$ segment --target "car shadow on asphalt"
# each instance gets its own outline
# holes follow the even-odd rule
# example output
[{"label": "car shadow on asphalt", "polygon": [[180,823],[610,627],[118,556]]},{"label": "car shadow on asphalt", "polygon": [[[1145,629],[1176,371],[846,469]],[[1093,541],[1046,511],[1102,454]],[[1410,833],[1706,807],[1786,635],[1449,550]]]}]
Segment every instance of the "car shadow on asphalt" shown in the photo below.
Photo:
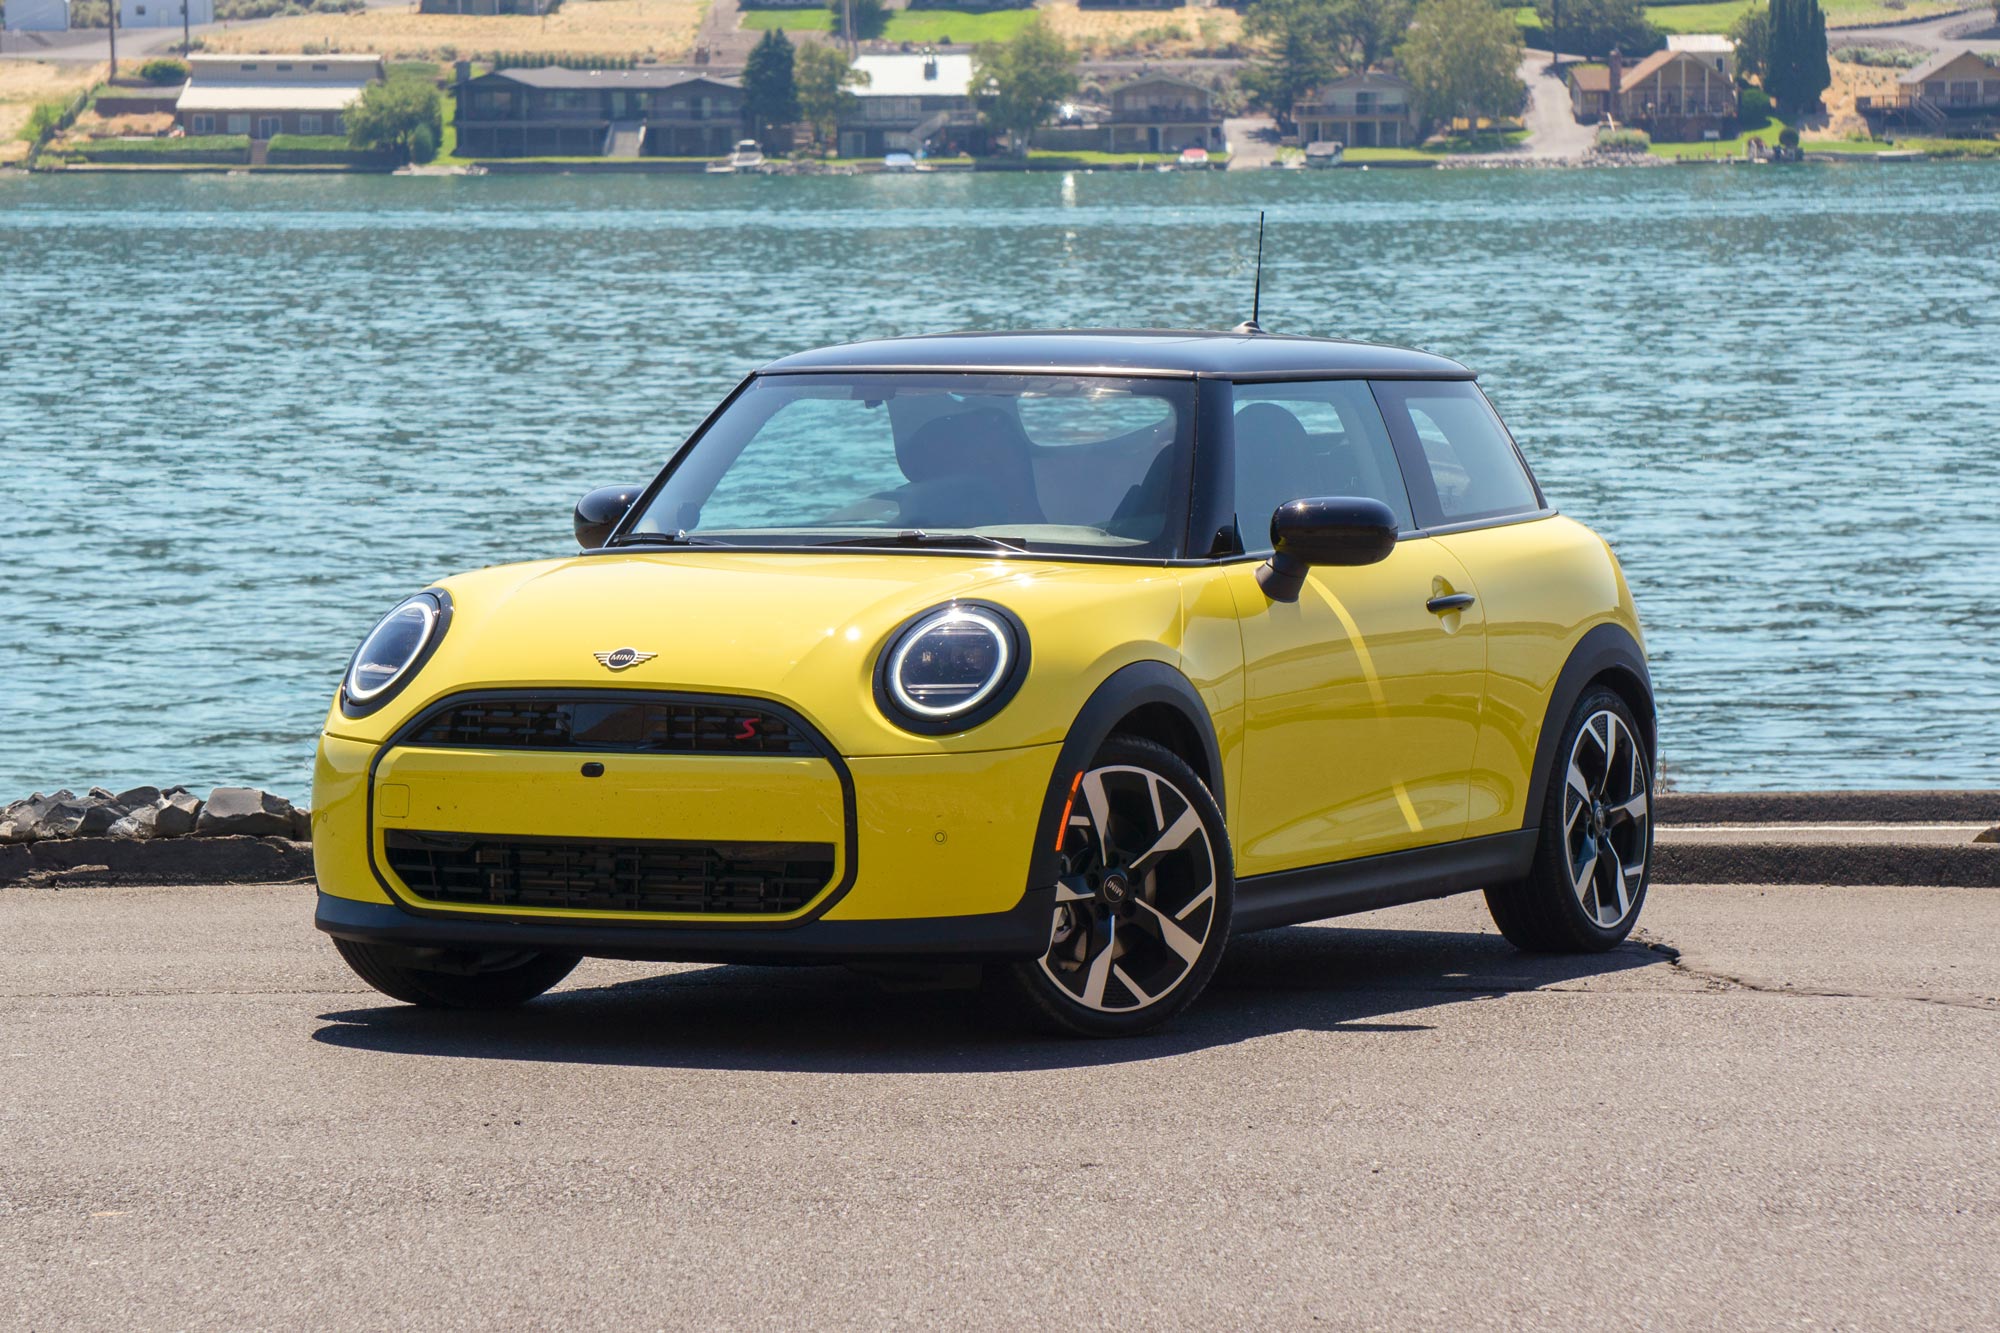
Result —
[{"label": "car shadow on asphalt", "polygon": [[1669,956],[1632,941],[1602,955],[1524,955],[1493,934],[1291,927],[1234,940],[1212,985],[1191,1009],[1161,1031],[1122,1040],[1086,1041],[1039,1036],[995,1014],[990,1000],[971,990],[890,990],[845,969],[714,966],[597,986],[574,986],[507,1013],[443,1012],[390,1003],[325,1013],[313,1039],[331,1045],[390,1054],[645,1067],[844,1073],[982,1073],[1098,1066],[1164,1058],[1293,1030],[1363,1034],[1426,1031],[1431,1025],[1413,1017],[1444,1005],[1490,999],[1666,964]]}]

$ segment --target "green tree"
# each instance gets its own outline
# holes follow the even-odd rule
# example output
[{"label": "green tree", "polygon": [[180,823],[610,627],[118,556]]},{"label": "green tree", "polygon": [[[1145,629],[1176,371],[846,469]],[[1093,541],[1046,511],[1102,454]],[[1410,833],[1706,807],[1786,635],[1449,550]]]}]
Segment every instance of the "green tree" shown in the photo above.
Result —
[{"label": "green tree", "polygon": [[1783,114],[1799,114],[1816,104],[1831,82],[1827,50],[1825,17],[1817,0],[1771,0],[1769,44],[1764,85]]},{"label": "green tree", "polygon": [[1510,11],[1495,8],[1486,0],[1426,0],[1415,12],[1414,26],[1397,51],[1404,74],[1417,89],[1425,115],[1434,119],[1496,117],[1518,115],[1525,101],[1526,87],[1518,75],[1523,51],[1518,27]]},{"label": "green tree", "polygon": [[1536,12],[1540,22],[1562,49],[1602,57],[1615,48],[1627,55],[1649,53],[1664,44],[1662,34],[1645,18],[1643,0],[1536,0]]},{"label": "green tree", "polygon": [[812,131],[816,144],[822,144],[834,137],[840,115],[856,103],[850,88],[866,85],[869,80],[865,72],[854,69],[845,52],[826,43],[806,43],[797,51],[794,68],[796,95],[800,114]]},{"label": "green tree", "polygon": [[1758,4],[1740,14],[1731,27],[1728,34],[1736,49],[1739,79],[1747,80],[1753,77],[1762,80],[1767,77],[1769,69],[1768,61],[1771,27],[1771,13],[1766,5]]},{"label": "green tree", "polygon": [[746,110],[756,127],[760,139],[769,139],[775,126],[793,124],[801,117],[795,74],[795,53],[793,45],[780,29],[767,30],[748,56],[742,78]]},{"label": "green tree", "polygon": [[1294,105],[1321,84],[1337,76],[1341,69],[1340,51],[1326,0],[1254,0],[1243,16],[1243,33],[1260,44],[1258,53],[1239,78],[1247,93],[1281,119],[1290,120]]},{"label": "green tree", "polygon": [[846,14],[852,11],[856,40],[872,40],[881,37],[888,25],[889,13],[883,0],[831,0],[828,6],[831,17],[831,31],[834,36],[844,38],[848,35],[845,30]]},{"label": "green tree", "polygon": [[1038,16],[1007,41],[982,45],[977,52],[973,81],[975,88],[998,88],[985,112],[990,123],[1008,132],[1017,151],[1026,153],[1034,129],[1048,120],[1063,101],[1075,94],[1079,85],[1076,52]]},{"label": "green tree", "polygon": [[400,162],[425,162],[435,157],[442,138],[442,103],[437,87],[421,79],[392,79],[386,83],[372,84],[344,111],[350,145],[359,150],[389,153]]}]

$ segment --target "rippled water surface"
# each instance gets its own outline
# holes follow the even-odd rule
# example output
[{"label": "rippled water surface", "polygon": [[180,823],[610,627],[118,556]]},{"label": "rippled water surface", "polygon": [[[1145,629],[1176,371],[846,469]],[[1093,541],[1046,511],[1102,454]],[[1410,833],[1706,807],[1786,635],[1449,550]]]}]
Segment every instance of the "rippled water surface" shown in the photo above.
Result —
[{"label": "rippled water surface", "polygon": [[0,796],[87,782],[253,782],[304,796],[315,729],[354,641],[395,598],[457,568],[568,551],[569,505],[588,486],[645,475],[744,372],[781,352],[854,337],[958,327],[1229,324],[1246,314],[1248,221],[1269,208],[1266,326],[1419,344],[1476,367],[1558,505],[1602,530],[1619,550],[1649,628],[1669,777],[1688,788],[2000,785],[1994,725],[2000,606],[2000,168],[1935,165],[1822,169],[755,179],[0,178],[0,434],[8,508],[0,548]]}]

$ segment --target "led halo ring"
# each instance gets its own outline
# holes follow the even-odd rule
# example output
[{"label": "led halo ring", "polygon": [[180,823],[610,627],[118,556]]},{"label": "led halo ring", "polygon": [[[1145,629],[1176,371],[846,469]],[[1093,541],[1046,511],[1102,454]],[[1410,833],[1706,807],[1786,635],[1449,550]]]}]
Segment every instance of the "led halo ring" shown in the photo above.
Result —
[{"label": "led halo ring", "polygon": [[[452,609],[451,598],[441,589],[430,589],[402,600],[378,621],[361,642],[342,677],[339,701],[342,713],[352,718],[368,714],[394,697],[422,667],[438,645],[448,627]],[[413,610],[423,618],[421,628],[411,647],[385,678],[373,686],[361,686],[356,679],[372,642],[398,618]]]},{"label": "led halo ring", "polygon": [[[981,724],[1002,709],[1017,690],[1028,666],[1029,644],[1025,628],[1013,613],[992,603],[965,601],[932,608],[908,619],[892,633],[878,662],[875,682],[878,707],[901,728],[921,734],[946,735]],[[969,627],[986,634],[997,650],[993,667],[971,693],[942,706],[919,698],[907,680],[911,656],[926,639],[945,627]]]},{"label": "led halo ring", "polygon": [[[1008,628],[995,617],[978,608],[951,607],[930,615],[904,635],[892,656],[888,671],[889,684],[898,704],[920,717],[935,720],[951,718],[973,711],[990,696],[1006,678],[1013,659],[1012,636]],[[968,622],[981,626],[998,646],[998,657],[991,674],[970,696],[942,708],[923,703],[911,695],[905,683],[904,673],[909,655],[916,646],[932,633],[949,625]]]}]

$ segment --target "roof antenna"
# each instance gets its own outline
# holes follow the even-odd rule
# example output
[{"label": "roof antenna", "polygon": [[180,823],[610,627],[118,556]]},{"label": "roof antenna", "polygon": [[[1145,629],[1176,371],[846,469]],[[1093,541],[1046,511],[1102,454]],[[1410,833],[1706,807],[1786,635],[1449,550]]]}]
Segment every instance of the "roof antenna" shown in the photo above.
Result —
[{"label": "roof antenna", "polygon": [[1260,334],[1264,332],[1259,322],[1261,299],[1261,258],[1264,235],[1264,211],[1260,209],[1253,297],[1253,310],[1251,318],[1235,327],[1232,332],[1239,334]]}]

